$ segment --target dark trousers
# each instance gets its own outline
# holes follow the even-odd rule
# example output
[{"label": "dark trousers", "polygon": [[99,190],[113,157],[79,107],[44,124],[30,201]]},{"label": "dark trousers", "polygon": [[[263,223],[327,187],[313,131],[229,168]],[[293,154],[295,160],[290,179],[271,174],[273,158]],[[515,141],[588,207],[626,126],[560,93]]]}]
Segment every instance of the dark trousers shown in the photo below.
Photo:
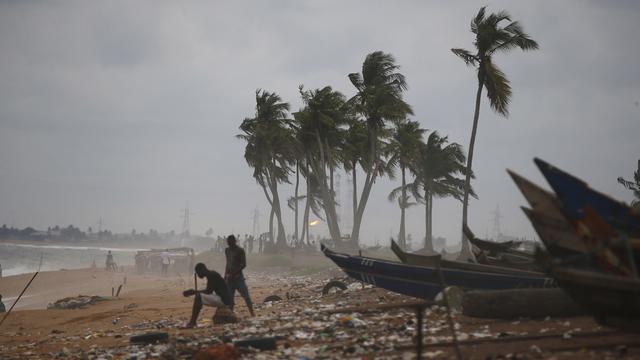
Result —
[{"label": "dark trousers", "polygon": [[241,275],[236,278],[227,280],[227,285],[230,293],[231,301],[231,307],[233,310],[235,303],[234,299],[236,290],[238,291],[244,300],[248,308],[252,309],[252,302],[250,296],[249,291],[247,286],[243,275]]}]

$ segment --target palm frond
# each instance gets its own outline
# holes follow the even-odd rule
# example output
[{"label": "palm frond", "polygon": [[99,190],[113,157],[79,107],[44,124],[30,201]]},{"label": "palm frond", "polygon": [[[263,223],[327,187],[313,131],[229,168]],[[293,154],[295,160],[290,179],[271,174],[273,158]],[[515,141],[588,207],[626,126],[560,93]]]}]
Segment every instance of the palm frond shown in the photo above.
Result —
[{"label": "palm frond", "polygon": [[478,62],[478,58],[467,50],[460,48],[452,48],[451,50],[455,55],[459,57],[464,61],[466,65],[473,66],[475,66]]},{"label": "palm frond", "polygon": [[487,94],[491,107],[498,113],[506,117],[508,116],[508,107],[512,93],[510,83],[503,72],[488,59],[482,63],[483,68],[479,69],[484,85],[487,90]]}]

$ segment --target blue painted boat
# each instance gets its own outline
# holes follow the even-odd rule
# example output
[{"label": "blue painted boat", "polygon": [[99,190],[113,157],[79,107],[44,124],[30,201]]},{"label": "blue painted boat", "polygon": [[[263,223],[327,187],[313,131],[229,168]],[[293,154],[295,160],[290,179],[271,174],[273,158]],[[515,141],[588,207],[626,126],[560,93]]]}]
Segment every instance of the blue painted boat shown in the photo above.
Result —
[{"label": "blue painted boat", "polygon": [[640,214],[636,213],[626,204],[613,199],[606,195],[591,189],[584,181],[561,170],[540,159],[536,158],[534,160],[562,204],[562,209],[566,216],[575,221],[581,221],[584,217],[585,208],[589,206],[605,221],[617,230],[625,233],[629,236],[635,237],[640,236]]},{"label": "blue painted boat", "polygon": [[[442,290],[438,267],[417,266],[384,260],[334,252],[321,244],[321,251],[349,276],[357,280],[397,293],[423,299],[432,299]],[[495,290],[522,288],[556,287],[554,280],[543,275],[518,275],[451,269],[440,267],[445,286],[456,286],[466,290],[476,289]]]}]

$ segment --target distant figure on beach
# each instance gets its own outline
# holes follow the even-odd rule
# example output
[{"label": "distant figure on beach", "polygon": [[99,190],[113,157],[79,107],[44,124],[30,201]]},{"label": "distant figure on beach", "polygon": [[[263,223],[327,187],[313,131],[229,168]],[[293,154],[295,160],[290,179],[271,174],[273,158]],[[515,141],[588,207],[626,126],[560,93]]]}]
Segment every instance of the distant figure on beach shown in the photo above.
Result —
[{"label": "distant figure on beach", "polygon": [[161,253],[160,258],[161,256],[161,274],[164,276],[168,275],[167,274],[170,263],[170,256],[167,248],[165,251]]},{"label": "distant figure on beach", "polygon": [[222,307],[227,306],[232,307],[232,302],[230,293],[224,280],[220,274],[213,270],[209,270],[202,262],[195,265],[195,273],[200,278],[207,278],[207,285],[205,290],[197,290],[191,289],[183,291],[183,296],[187,297],[195,295],[191,318],[185,327],[188,328],[192,328],[196,326],[198,317],[203,305],[214,307]]},{"label": "distant figure on beach", "polygon": [[2,313],[6,312],[6,309],[4,304],[2,300],[2,295],[0,295],[0,313]]},{"label": "distant figure on beach", "polygon": [[225,250],[226,261],[225,278],[231,297],[231,309],[233,309],[235,304],[234,301],[235,291],[238,290],[245,302],[251,315],[254,316],[253,306],[244,277],[243,270],[246,266],[246,258],[245,251],[237,245],[236,239],[234,235],[229,235],[227,238],[227,242],[228,246]]},{"label": "distant figure on beach", "polygon": [[106,271],[111,271],[116,272],[117,270],[115,262],[112,254],[110,250],[109,250],[107,255],[106,258]]},{"label": "distant figure on beach", "polygon": [[254,239],[253,235],[249,235],[248,240],[248,252],[249,254],[253,253]]},{"label": "distant figure on beach", "polygon": [[0,263],[0,278],[2,278],[3,277],[2,272],[2,267]]}]

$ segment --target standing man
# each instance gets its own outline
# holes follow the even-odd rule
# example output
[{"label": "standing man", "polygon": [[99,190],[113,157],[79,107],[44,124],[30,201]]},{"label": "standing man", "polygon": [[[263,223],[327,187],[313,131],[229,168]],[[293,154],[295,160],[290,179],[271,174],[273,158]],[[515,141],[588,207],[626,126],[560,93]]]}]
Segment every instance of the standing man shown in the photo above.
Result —
[{"label": "standing man", "polygon": [[246,258],[245,251],[237,245],[236,239],[234,235],[229,235],[227,238],[227,242],[228,246],[225,250],[226,261],[225,278],[230,293],[231,301],[231,308],[233,309],[235,303],[234,302],[235,291],[238,290],[245,302],[251,315],[254,316],[253,306],[243,274],[243,270],[246,266]]},{"label": "standing man", "polygon": [[170,264],[170,256],[167,248],[165,251],[161,253],[160,258],[161,256],[161,272],[163,276],[167,276],[168,268]]},{"label": "standing man", "polygon": [[115,273],[116,269],[115,262],[113,256],[111,252],[111,250],[109,250],[107,255],[106,258],[106,271],[114,271]]},{"label": "standing man", "polygon": [[207,278],[207,285],[205,290],[197,290],[191,289],[183,291],[183,296],[187,297],[190,296],[195,295],[191,320],[186,324],[185,328],[194,328],[197,323],[197,319],[203,305],[214,307],[221,307],[228,306],[232,307],[232,301],[226,283],[220,274],[213,270],[209,270],[203,263],[198,263],[195,267],[195,272],[199,278]]}]

